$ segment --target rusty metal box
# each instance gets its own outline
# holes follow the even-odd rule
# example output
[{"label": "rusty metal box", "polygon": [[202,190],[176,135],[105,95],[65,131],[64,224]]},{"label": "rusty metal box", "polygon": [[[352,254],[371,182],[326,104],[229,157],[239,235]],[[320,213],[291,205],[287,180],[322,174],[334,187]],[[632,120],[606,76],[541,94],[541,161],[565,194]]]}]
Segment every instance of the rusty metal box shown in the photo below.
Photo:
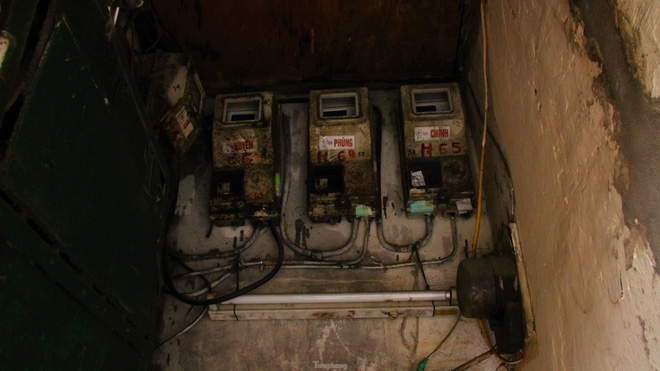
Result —
[{"label": "rusty metal box", "polygon": [[308,212],[312,220],[319,222],[338,222],[343,217],[352,218],[366,216],[374,216],[378,208],[378,187],[376,169],[374,142],[374,128],[371,122],[369,97],[367,88],[335,90],[315,90],[310,92],[309,119],[309,159],[308,182]]},{"label": "rusty metal box", "polygon": [[152,75],[146,103],[149,114],[154,122],[159,122],[177,154],[183,154],[192,144],[201,131],[200,122],[200,115],[203,107],[205,92],[192,65],[192,58],[188,55],[158,51],[155,56]]},{"label": "rusty metal box", "polygon": [[458,209],[463,212],[471,210],[471,204],[474,197],[474,189],[467,150],[466,127],[459,87],[456,83],[427,85],[408,85],[400,87],[402,113],[401,142],[402,177],[407,214],[432,214],[445,209],[451,204],[457,204]]},{"label": "rusty metal box", "polygon": [[209,217],[216,225],[241,224],[245,219],[260,220],[273,220],[278,218],[277,192],[279,179],[279,131],[275,121],[273,96],[271,92],[225,95],[216,95],[212,137],[213,157],[213,170]]}]

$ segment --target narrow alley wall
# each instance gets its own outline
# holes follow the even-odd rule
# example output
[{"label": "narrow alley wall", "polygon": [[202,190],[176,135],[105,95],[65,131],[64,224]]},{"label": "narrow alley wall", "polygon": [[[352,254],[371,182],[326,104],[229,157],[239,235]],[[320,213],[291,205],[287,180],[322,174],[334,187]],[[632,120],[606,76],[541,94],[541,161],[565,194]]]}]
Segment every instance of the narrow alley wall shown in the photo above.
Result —
[{"label": "narrow alley wall", "polygon": [[[508,212],[489,211],[503,219],[515,219],[519,226],[536,320],[537,339],[528,350],[528,359],[522,370],[660,370],[660,315],[660,286],[653,249],[660,241],[653,238],[657,222],[653,210],[660,210],[657,176],[650,173],[658,159],[654,145],[660,138],[656,131],[660,82],[659,26],[660,4],[652,0],[619,0],[618,5],[604,1],[582,1],[551,0],[540,2],[520,0],[489,0],[487,4],[490,91],[491,95],[491,139],[497,141],[506,157],[515,193],[515,208],[501,200],[502,186],[492,185],[503,177],[487,171],[487,208],[508,207]],[[464,67],[464,78],[474,93],[478,107],[483,110],[483,82],[480,38]],[[596,31],[603,25],[610,25],[618,37],[599,35]],[[478,110],[472,106],[473,130],[478,133]],[[493,159],[497,152],[491,147],[488,153],[490,163],[502,163]],[[630,149],[644,137],[645,150]],[[614,58],[623,58],[625,66],[611,63]]]}]

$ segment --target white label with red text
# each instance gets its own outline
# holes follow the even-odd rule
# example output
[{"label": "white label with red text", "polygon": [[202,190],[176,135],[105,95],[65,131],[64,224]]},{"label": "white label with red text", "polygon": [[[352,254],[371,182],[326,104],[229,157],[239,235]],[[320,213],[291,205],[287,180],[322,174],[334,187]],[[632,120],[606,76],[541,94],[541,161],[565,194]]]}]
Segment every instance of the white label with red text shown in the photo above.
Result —
[{"label": "white label with red text", "polygon": [[438,126],[436,127],[415,127],[414,132],[416,142],[422,142],[440,140],[445,140],[450,139],[450,126]]},{"label": "white label with red text", "polygon": [[184,106],[176,115],[176,119],[182,132],[186,138],[191,134],[194,128],[193,124]]},{"label": "white label with red text", "polygon": [[319,141],[319,150],[336,150],[355,149],[355,136],[352,135],[348,136],[320,136]]},{"label": "white label with red text", "polygon": [[257,143],[256,138],[249,138],[245,139],[239,139],[227,141],[223,141],[222,145],[224,153],[253,153],[257,151]]}]

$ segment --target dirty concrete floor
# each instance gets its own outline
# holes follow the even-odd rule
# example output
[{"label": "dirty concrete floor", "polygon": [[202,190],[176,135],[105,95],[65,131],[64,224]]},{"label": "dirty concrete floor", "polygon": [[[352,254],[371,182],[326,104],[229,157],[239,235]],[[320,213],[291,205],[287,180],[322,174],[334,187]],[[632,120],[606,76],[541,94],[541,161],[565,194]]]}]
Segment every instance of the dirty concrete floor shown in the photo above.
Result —
[{"label": "dirty concrete floor", "polygon": [[[382,319],[327,319],[305,320],[215,321],[209,319],[205,308],[189,306],[165,296],[160,343],[169,338],[201,316],[201,320],[187,332],[165,343],[157,349],[153,360],[154,368],[165,370],[300,370],[327,369],[370,370],[415,370],[419,362],[434,349],[457,320],[454,315],[431,317],[405,317]],[[183,167],[176,213],[170,228],[168,244],[189,253],[199,253],[213,249],[231,249],[235,238],[241,242],[253,233],[252,225],[236,228],[214,228],[207,239],[209,226],[207,210],[211,170],[208,152],[202,149],[190,154]],[[417,266],[372,270],[360,269],[282,269],[274,279],[258,289],[257,293],[339,292],[424,290],[424,282]],[[371,102],[383,111],[382,134],[382,192],[391,202],[383,222],[386,239],[392,243],[410,243],[424,236],[425,224],[423,219],[407,219],[405,215],[400,180],[396,127],[399,118],[396,109],[397,91],[370,92]],[[284,211],[288,221],[305,218],[305,202],[307,103],[292,103],[281,106],[283,115],[298,119],[289,121],[291,137],[291,159],[286,171],[292,185]],[[428,363],[426,370],[445,370],[453,368],[485,351],[486,347],[475,320],[461,318],[453,334]],[[432,291],[447,289],[454,285],[457,265],[465,255],[466,240],[471,240],[475,217],[457,217],[458,243],[459,249],[455,257],[445,264],[423,266]],[[316,248],[329,248],[347,241],[350,235],[350,224],[345,221],[336,225],[319,224],[313,225],[308,219],[305,224],[309,231],[308,246]],[[434,219],[433,235],[430,243],[419,252],[423,261],[447,256],[452,250],[450,221],[439,217]],[[377,261],[387,264],[407,261],[410,254],[397,254],[386,251],[379,245],[375,221],[371,221],[365,259],[369,264]],[[241,255],[242,260],[267,259],[274,255],[275,241],[267,231],[257,239],[253,247]],[[479,248],[483,252],[492,248],[487,218],[483,218]],[[244,286],[265,274],[257,269],[240,271],[240,283]],[[215,287],[217,292],[231,292],[236,284],[234,276]],[[472,370],[497,370],[499,362],[492,357]],[[228,263],[215,261],[210,263],[198,262],[192,268],[201,269]],[[194,291],[202,287],[200,280],[186,281],[186,289]],[[365,241],[366,224],[361,222],[357,241]],[[288,222],[289,234],[295,236],[295,223]],[[291,260],[294,255],[288,252],[285,259]]]}]

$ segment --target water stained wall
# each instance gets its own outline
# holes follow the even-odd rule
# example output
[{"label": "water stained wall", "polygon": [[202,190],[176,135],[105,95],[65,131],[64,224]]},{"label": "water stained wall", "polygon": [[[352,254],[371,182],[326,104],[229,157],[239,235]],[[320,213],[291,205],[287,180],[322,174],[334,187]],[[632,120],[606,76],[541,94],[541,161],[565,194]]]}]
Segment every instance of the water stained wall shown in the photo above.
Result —
[{"label": "water stained wall", "polygon": [[[495,230],[512,219],[519,224],[537,326],[537,340],[528,348],[528,362],[521,368],[530,370],[577,369],[627,369],[644,370],[660,368],[660,352],[657,341],[660,330],[656,309],[660,302],[654,253],[658,248],[655,209],[659,207],[656,151],[658,114],[657,100],[658,48],[657,5],[650,1],[620,1],[617,7],[608,2],[576,1],[572,4],[565,1],[530,2],[515,0],[489,1],[487,6],[491,111],[488,160],[492,165],[486,175],[489,214]],[[483,81],[480,52],[484,41],[479,39],[465,65],[463,77],[473,92],[476,104],[469,104],[474,132],[479,134],[479,107],[483,107]],[[508,190],[508,168],[515,191],[515,208]]]}]

